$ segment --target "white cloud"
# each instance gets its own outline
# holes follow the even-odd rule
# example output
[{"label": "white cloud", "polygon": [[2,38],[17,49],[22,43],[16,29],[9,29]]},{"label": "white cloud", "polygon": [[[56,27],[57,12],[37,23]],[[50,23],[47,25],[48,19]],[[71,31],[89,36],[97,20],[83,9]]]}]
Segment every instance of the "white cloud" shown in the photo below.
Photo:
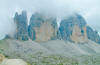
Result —
[{"label": "white cloud", "polygon": [[13,18],[14,15],[17,10],[19,13],[23,10],[26,10],[28,13],[28,21],[32,13],[37,12],[35,11],[41,12],[47,16],[52,16],[56,17],[61,18],[65,17],[73,13],[73,12],[77,12],[83,15],[84,17],[87,21],[90,26],[92,26],[92,27],[100,32],[100,22],[99,24],[100,18],[100,0],[0,0],[0,34],[4,33],[2,32],[7,32],[3,34],[6,34],[10,32],[10,30],[14,27],[10,24],[12,24],[10,20],[9,22],[9,19]]}]

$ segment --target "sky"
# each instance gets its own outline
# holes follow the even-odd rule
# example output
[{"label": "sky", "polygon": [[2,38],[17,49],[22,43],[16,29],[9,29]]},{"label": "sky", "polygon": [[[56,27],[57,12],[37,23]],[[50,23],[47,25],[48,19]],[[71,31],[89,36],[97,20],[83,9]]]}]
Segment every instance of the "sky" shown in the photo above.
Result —
[{"label": "sky", "polygon": [[38,12],[42,13],[48,17],[57,17],[58,21],[59,22],[60,22],[59,20],[70,15],[74,13],[78,13],[82,15],[85,19],[86,20],[88,25],[92,27],[93,29],[98,31],[100,34],[100,22],[99,24],[100,18],[100,0],[0,0],[0,38],[2,38],[6,35],[4,34],[13,34],[15,30],[16,27],[14,21],[13,23],[13,18],[15,14],[15,12],[21,13],[22,9],[23,10],[27,11],[28,19],[29,21],[29,19],[33,13]]}]

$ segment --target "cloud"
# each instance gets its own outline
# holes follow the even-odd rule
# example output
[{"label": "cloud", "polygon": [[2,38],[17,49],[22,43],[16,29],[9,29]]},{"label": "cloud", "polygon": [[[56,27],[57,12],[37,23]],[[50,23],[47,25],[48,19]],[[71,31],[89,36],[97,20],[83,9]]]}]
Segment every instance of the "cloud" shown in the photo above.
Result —
[{"label": "cloud", "polygon": [[3,39],[5,36],[6,35],[14,36],[13,35],[16,29],[16,26],[12,19],[4,18],[0,17],[0,39]]},{"label": "cloud", "polygon": [[84,13],[84,18],[86,19],[88,24],[94,29],[100,32],[100,11],[99,13],[100,9],[100,8],[96,7],[91,8],[90,11],[89,9],[85,15]]},{"label": "cloud", "polygon": [[22,10],[26,10],[28,15],[28,21],[30,17],[30,16],[37,11],[43,14],[47,17],[57,17],[59,22],[61,17],[62,18],[63,18],[68,16],[76,12],[81,14],[86,20],[89,25],[95,29],[100,32],[100,22],[99,24],[100,18],[100,6],[99,8],[100,4],[100,1],[98,0],[0,0],[0,35],[4,35],[12,32],[10,31],[14,29],[11,28],[15,28],[14,27],[13,23],[14,24],[12,21],[12,17],[13,18],[16,11],[19,13],[21,13]]}]

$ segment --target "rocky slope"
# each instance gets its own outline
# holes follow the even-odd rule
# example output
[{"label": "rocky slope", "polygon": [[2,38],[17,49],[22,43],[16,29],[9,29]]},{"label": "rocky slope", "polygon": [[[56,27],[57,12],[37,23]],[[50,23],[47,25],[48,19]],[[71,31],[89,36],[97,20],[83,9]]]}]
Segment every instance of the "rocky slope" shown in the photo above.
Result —
[{"label": "rocky slope", "polygon": [[1,45],[3,48],[0,47],[0,51],[2,48],[2,53],[4,50],[5,55],[14,57],[19,56],[20,58],[20,56],[24,58],[26,55],[26,57],[29,56],[40,53],[45,55],[50,54],[54,54],[69,55],[77,55],[75,56],[80,55],[86,55],[99,54],[100,53],[99,48],[100,50],[100,45],[95,43],[96,42],[93,42],[89,40],[89,42],[87,43],[81,44],[83,43],[77,44],[76,44],[66,41],[60,40],[56,40],[50,41],[43,43],[37,43],[33,41],[29,40],[30,41],[23,41],[25,42],[16,40],[10,39],[7,40],[6,40],[2,43],[8,44],[8,48],[4,47],[6,46],[4,45],[1,44]]},{"label": "rocky slope", "polygon": [[[4,54],[5,56],[13,59],[15,58],[19,58],[24,60],[30,63],[31,64],[36,62],[37,64],[41,62],[42,64],[43,60],[45,62],[47,61],[51,63],[55,61],[56,63],[56,60],[58,64],[61,59],[64,61],[66,61],[66,62],[68,61],[63,59],[64,58],[69,60],[71,59],[71,58],[70,57],[72,57],[73,60],[74,57],[73,56],[76,56],[75,61],[79,59],[79,57],[86,56],[87,56],[85,59],[81,58],[83,59],[80,60],[85,60],[89,55],[90,56],[92,57],[92,55],[97,56],[100,54],[100,45],[94,42],[90,41],[87,43],[82,44],[80,43],[81,44],[76,44],[71,42],[60,40],[54,40],[43,43],[38,43],[31,40],[25,41],[20,41],[12,39],[7,39],[5,40],[1,43],[5,43],[5,45],[2,45],[0,42],[0,46],[3,46],[2,47],[2,48],[0,47],[0,52],[1,51],[0,53]],[[94,60],[88,58],[88,60],[93,60],[91,62],[92,62],[95,60],[100,60],[98,59],[95,58],[95,59],[93,59]],[[71,63],[74,61],[70,61],[69,63]],[[6,44],[8,45],[6,49]],[[58,59],[58,60],[56,59],[57,57]],[[65,57],[63,57],[64,55]],[[67,58],[65,58],[66,56]],[[70,58],[70,59],[68,59],[68,58]],[[48,65],[48,63],[46,64]],[[94,65],[96,65],[95,63]],[[49,60],[46,60],[47,59]]]}]

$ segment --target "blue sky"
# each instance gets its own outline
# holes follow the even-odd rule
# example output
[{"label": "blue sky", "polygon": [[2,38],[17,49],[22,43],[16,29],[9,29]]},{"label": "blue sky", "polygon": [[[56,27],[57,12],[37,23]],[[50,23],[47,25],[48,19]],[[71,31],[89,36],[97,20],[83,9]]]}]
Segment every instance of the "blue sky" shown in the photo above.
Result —
[{"label": "blue sky", "polygon": [[35,11],[41,12],[46,15],[48,16],[52,16],[60,18],[63,18],[70,15],[71,14],[75,13],[76,12],[80,13],[86,20],[89,26],[91,26],[93,29],[98,31],[99,33],[100,31],[100,0],[0,0],[0,9],[1,7],[0,12],[0,36],[2,36],[6,34],[12,34],[10,33],[14,32],[15,26],[12,20],[13,17],[16,11],[20,13],[21,13],[22,10],[26,10],[28,15],[28,18],[31,18],[29,17],[33,14],[31,13],[37,12]]}]

